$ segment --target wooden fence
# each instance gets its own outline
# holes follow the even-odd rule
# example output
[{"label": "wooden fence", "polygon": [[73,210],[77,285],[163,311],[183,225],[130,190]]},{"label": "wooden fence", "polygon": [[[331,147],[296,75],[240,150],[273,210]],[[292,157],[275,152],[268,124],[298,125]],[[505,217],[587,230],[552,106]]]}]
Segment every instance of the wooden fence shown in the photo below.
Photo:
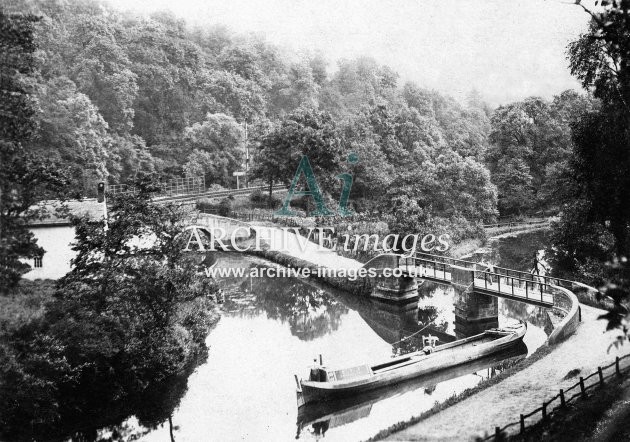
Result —
[{"label": "wooden fence", "polygon": [[543,219],[539,220],[535,220],[515,222],[503,222],[483,225],[484,230],[489,234],[499,234],[512,232],[530,228],[537,228],[544,227],[550,224],[550,219]]},{"label": "wooden fence", "polygon": [[[620,361],[630,357],[630,354],[620,357],[617,356],[614,362],[604,367],[598,367],[598,370],[586,377],[580,377],[578,382],[565,390],[560,389],[558,394],[546,401],[539,407],[527,414],[521,414],[519,420],[510,423],[502,427],[495,427],[494,433],[482,439],[477,439],[482,442],[491,440],[500,441],[506,439],[505,431],[511,427],[520,426],[520,434],[523,435],[526,430],[526,419],[530,418],[540,413],[544,422],[555,413],[566,407],[567,404],[579,397],[586,398],[588,390],[605,384],[605,380],[615,376],[621,376],[622,372],[620,365]],[[586,386],[588,380],[596,376],[596,381]],[[604,374],[604,371],[613,368],[615,369],[609,374]],[[580,389],[577,392],[569,396],[569,392],[576,389]],[[627,371],[629,367],[625,367],[623,371]],[[550,406],[555,402],[557,403],[552,407]]]}]

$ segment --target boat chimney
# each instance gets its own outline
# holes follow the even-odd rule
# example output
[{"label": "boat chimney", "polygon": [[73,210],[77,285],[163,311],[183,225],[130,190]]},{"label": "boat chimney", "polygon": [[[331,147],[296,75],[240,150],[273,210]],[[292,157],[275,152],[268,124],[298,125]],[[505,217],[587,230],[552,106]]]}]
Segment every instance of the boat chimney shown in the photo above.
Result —
[{"label": "boat chimney", "polygon": [[323,355],[319,354],[319,360],[320,366],[323,365],[322,356]]}]

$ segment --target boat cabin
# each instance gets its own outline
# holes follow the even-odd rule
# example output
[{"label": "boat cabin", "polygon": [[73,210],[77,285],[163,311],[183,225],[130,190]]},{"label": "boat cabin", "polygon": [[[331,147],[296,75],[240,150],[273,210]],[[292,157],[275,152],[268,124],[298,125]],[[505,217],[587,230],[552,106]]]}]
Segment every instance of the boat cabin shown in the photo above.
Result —
[{"label": "boat cabin", "polygon": [[371,376],[373,374],[372,369],[369,365],[362,365],[358,366],[336,370],[329,370],[323,366],[311,367],[309,380],[316,382],[332,382],[353,379]]}]

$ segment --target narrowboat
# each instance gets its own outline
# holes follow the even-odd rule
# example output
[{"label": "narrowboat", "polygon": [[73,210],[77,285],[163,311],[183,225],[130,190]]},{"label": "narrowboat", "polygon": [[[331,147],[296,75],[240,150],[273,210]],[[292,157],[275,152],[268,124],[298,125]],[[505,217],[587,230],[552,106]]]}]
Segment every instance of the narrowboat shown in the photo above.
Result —
[{"label": "narrowboat", "polygon": [[509,348],[521,342],[526,330],[526,324],[522,322],[517,325],[487,330],[477,335],[436,346],[425,346],[422,350],[396,357],[374,364],[367,364],[345,368],[330,368],[320,365],[311,368],[308,380],[297,380],[300,405],[315,402],[333,400],[349,397],[368,391],[397,384],[403,381],[459,365],[464,364]]},{"label": "narrowboat", "polygon": [[318,428],[332,428],[344,425],[366,417],[370,414],[373,405],[381,401],[392,397],[406,394],[422,388],[429,389],[434,388],[437,384],[472,373],[493,367],[518,361],[524,359],[527,354],[527,346],[521,342],[503,351],[475,360],[470,363],[452,367],[412,379],[406,380],[385,389],[374,389],[349,397],[331,402],[312,402],[301,407],[298,400],[298,408],[297,425],[298,435],[309,427],[313,427],[313,433],[317,432]]}]

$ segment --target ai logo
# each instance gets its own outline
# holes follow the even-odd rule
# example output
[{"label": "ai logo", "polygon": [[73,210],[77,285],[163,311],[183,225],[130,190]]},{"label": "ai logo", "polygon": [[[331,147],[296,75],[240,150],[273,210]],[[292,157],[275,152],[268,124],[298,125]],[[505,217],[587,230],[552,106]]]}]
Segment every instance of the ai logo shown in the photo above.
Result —
[{"label": "ai logo", "polygon": [[[353,180],[352,174],[344,173],[337,175],[337,178],[341,180],[343,185],[339,201],[339,205],[336,213],[326,207],[322,194],[307,156],[305,154],[301,159],[294,177],[292,181],[287,195],[283,203],[283,207],[274,213],[278,216],[294,216],[297,214],[290,210],[289,206],[293,198],[297,196],[311,196],[315,202],[316,210],[312,212],[312,216],[334,216],[338,214],[343,217],[350,216],[354,214],[347,206]],[[302,191],[297,191],[296,188],[302,173],[305,177],[308,190]],[[348,155],[348,163],[355,164],[359,161],[356,154],[352,153]]]}]

